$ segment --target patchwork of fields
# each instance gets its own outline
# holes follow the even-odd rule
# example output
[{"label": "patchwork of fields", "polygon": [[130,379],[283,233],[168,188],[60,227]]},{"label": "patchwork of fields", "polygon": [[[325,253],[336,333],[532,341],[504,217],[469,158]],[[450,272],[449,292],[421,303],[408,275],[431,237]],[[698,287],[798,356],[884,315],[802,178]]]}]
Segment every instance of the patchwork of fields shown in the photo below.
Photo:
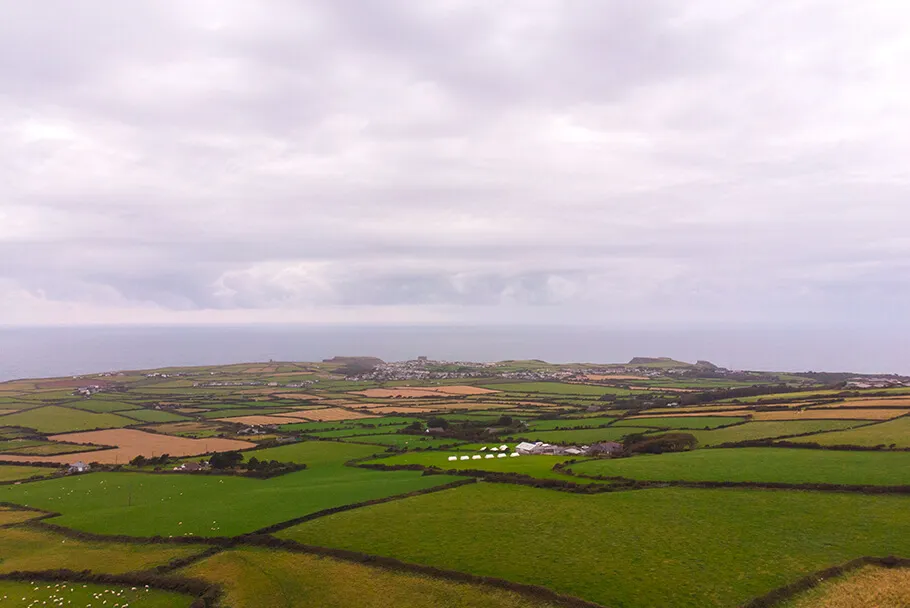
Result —
[{"label": "patchwork of fields", "polygon": [[[188,608],[208,588],[206,608],[318,606],[474,606],[540,608],[563,605],[554,593],[608,608],[733,608],[820,570],[863,556],[910,555],[910,389],[844,390],[782,373],[769,389],[747,380],[673,374],[686,364],[661,359],[633,370],[607,368],[566,376],[565,368],[535,361],[479,367],[491,374],[431,380],[359,381],[332,374],[341,363],[258,363],[131,372],[110,376],[0,382],[0,597],[22,598],[25,606],[78,604]],[[777,608],[885,606],[907,592],[906,570],[869,567],[819,586]],[[158,575],[151,587],[58,580],[33,584],[4,578],[13,571],[71,570],[130,577]],[[554,454],[510,456],[519,441],[542,442]],[[223,469],[189,472],[217,453],[237,453]],[[662,450],[682,436],[684,451],[645,455],[639,451]],[[91,472],[71,475],[65,467],[78,461],[91,464]],[[623,457],[578,455],[592,445]],[[75,389],[96,382],[105,390],[86,396]],[[560,380],[539,380],[550,366],[561,370]],[[160,587],[195,580],[182,593]],[[714,483],[745,484],[723,489],[705,487]],[[768,489],[760,484],[788,484],[786,489]],[[866,604],[846,601],[860,593]]]}]

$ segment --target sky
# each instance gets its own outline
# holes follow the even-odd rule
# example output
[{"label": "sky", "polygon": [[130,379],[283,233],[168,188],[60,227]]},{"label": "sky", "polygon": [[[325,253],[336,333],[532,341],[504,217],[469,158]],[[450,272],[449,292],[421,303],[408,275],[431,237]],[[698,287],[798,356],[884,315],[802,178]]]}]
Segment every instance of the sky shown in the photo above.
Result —
[{"label": "sky", "polygon": [[155,1],[87,0],[70,2],[0,0],[0,325],[227,323],[544,324],[613,327],[910,327],[904,313],[910,305],[910,38],[905,34],[910,7],[900,0],[843,1],[659,0],[471,0]]}]

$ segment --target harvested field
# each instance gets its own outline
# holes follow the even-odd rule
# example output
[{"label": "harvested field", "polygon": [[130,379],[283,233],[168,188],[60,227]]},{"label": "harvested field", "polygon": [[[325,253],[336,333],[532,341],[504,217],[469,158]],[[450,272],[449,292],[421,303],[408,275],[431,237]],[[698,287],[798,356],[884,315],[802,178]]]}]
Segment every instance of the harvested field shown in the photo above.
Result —
[{"label": "harvested field", "polygon": [[910,596],[910,568],[887,568],[875,566],[867,566],[843,577],[824,582],[819,586],[780,606],[780,608],[907,608]]},{"label": "harvested field", "polygon": [[274,425],[287,424],[291,422],[305,422],[307,419],[295,416],[286,415],[282,416],[256,415],[242,416],[228,418],[224,418],[216,419],[216,421],[243,424],[252,426],[259,425]]},{"label": "harvested field", "polygon": [[[251,442],[215,438],[205,439],[194,439],[149,433],[137,430],[125,429],[115,429],[50,436],[50,440],[74,443],[119,446],[114,449],[93,451],[83,457],[84,460],[108,464],[124,464],[139,455],[148,456],[155,456],[167,453],[173,456],[192,456],[214,451],[240,450],[256,446]],[[37,462],[70,463],[78,459],[79,454],[72,454],[68,456],[3,456],[4,460],[19,462]]]},{"label": "harvested field", "polygon": [[[636,416],[631,416],[626,420],[632,420],[646,418],[650,419],[667,418],[709,417],[715,417],[721,414],[726,417],[734,416],[745,416],[752,415],[754,412],[750,410],[728,410],[718,411],[689,412],[676,414],[665,413]],[[789,415],[789,412],[782,412]]]},{"label": "harvested field", "polygon": [[641,414],[645,414],[650,416],[667,414],[668,415],[679,415],[685,413],[704,413],[713,415],[723,411],[723,415],[727,415],[726,410],[737,410],[743,407],[737,404],[730,405],[704,406],[678,407],[673,407],[655,408],[642,411]]},{"label": "harvested field", "polygon": [[4,526],[8,525],[21,523],[40,516],[44,514],[39,511],[35,511],[19,509],[12,509],[5,507],[0,507],[0,526]]},{"label": "harvested field", "polygon": [[199,422],[181,422],[160,424],[144,427],[147,430],[152,430],[159,433],[178,435],[176,434],[207,432],[213,432],[220,427],[213,422],[209,423]]},{"label": "harvested field", "polygon": [[448,395],[474,395],[493,394],[499,391],[474,386],[462,385],[452,385],[450,386],[442,386],[433,389],[434,391]]},{"label": "harvested field", "polygon": [[370,413],[383,414],[394,414],[398,413],[405,414],[410,414],[436,412],[441,410],[441,408],[416,406],[412,407],[404,406],[374,406],[369,409]]},{"label": "harvested field", "polygon": [[301,412],[299,417],[303,420],[308,421],[326,421],[345,420],[375,418],[374,416],[346,410],[338,408],[327,408],[318,410],[312,410]]},{"label": "harvested field", "polygon": [[754,420],[798,420],[821,419],[844,419],[867,420],[889,420],[907,414],[910,410],[888,409],[856,409],[837,408],[833,409],[811,409],[787,411],[751,412]]}]

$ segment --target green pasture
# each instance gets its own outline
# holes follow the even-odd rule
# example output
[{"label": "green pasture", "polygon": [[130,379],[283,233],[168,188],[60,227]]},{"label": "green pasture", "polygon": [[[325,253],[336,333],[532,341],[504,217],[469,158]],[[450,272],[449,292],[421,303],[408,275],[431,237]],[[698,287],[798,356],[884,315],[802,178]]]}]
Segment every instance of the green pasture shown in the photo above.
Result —
[{"label": "green pasture", "polygon": [[[41,477],[49,476],[57,472],[57,469],[48,467],[36,467],[12,465],[0,465],[0,482],[9,482],[22,480],[40,476]],[[2,455],[0,455],[0,460],[2,460]]]},{"label": "green pasture", "polygon": [[93,399],[85,399],[68,403],[67,407],[83,410],[96,413],[103,413],[118,412],[128,410],[133,410],[142,407],[136,404],[119,401]]},{"label": "green pasture", "polygon": [[840,420],[800,420],[796,421],[756,421],[730,427],[706,431],[700,430],[693,430],[687,431],[697,438],[699,447],[717,446],[726,443],[782,437],[822,431],[837,430],[853,427],[863,423],[858,421]]},{"label": "green pasture", "polygon": [[162,410],[148,409],[138,409],[129,411],[121,412],[122,415],[141,422],[160,423],[187,421],[192,419],[189,417]]},{"label": "green pasture", "polygon": [[524,382],[520,383],[492,383],[481,385],[484,388],[511,393],[524,394],[559,395],[599,396],[609,394],[626,396],[635,392],[630,390],[604,386],[555,382]]},{"label": "green pasture", "polygon": [[310,432],[309,434],[322,438],[335,438],[389,434],[407,426],[403,424],[398,425],[388,425],[381,427],[372,428],[360,427],[353,427],[335,430]]},{"label": "green pasture", "polygon": [[612,607],[637,608],[695,608],[736,606],[814,571],[864,555],[910,555],[910,497],[790,491],[714,490],[670,488],[583,495],[510,485],[482,483],[341,513],[302,524],[277,534],[301,542],[391,556],[406,561],[543,586]]},{"label": "green pasture", "polygon": [[654,481],[709,481],[758,482],[804,484],[891,485],[910,485],[910,452],[872,452],[771,448],[732,448],[703,450],[655,455],[643,455],[626,458],[592,460],[572,465],[571,470],[578,474],[625,477],[632,479]]},{"label": "green pasture", "polygon": [[433,577],[402,572],[319,556],[256,548],[240,548],[222,552],[181,571],[185,575],[210,581],[225,586],[225,604],[238,607],[318,606],[322,608],[388,608],[394,606],[413,608],[475,608],[481,606],[488,608],[547,608],[553,605],[504,590],[473,584],[453,582]]},{"label": "green pasture", "polygon": [[747,419],[740,417],[706,416],[660,417],[633,418],[617,421],[613,426],[649,427],[671,429],[708,429],[735,424],[745,421]]},{"label": "green pasture", "polygon": [[0,501],[63,513],[50,521],[58,525],[96,533],[141,536],[233,536],[328,508],[433,487],[453,480],[449,476],[421,476],[418,471],[384,472],[338,466],[317,467],[264,480],[233,476],[131,473],[96,473],[17,485],[0,486]]},{"label": "green pasture", "polygon": [[187,608],[195,598],[191,596],[142,587],[138,588],[126,586],[91,584],[84,584],[80,582],[19,582],[3,580],[0,584],[0,605],[7,607],[24,608],[38,606],[93,606],[128,606],[132,608]]},{"label": "green pasture", "polygon": [[115,414],[107,413],[93,413],[66,407],[54,406],[47,406],[4,416],[0,416],[0,424],[7,426],[18,426],[34,429],[39,432],[51,434],[111,428],[120,428],[134,423],[134,421]]},{"label": "green pasture", "polygon": [[246,460],[254,456],[261,460],[275,460],[281,462],[289,462],[307,464],[309,468],[330,466],[339,467],[351,460],[364,458],[383,451],[380,447],[338,442],[321,441],[302,441],[281,446],[247,451],[243,452]]},{"label": "green pasture", "polygon": [[421,435],[397,434],[380,434],[376,435],[362,436],[345,438],[343,441],[359,443],[367,443],[392,447],[414,449],[422,449],[437,448],[445,446],[457,445],[465,442],[456,439],[448,438],[438,438]]},{"label": "green pasture", "polygon": [[198,413],[199,417],[207,419],[228,418],[255,415],[269,415],[279,413],[288,413],[292,411],[288,408],[250,408],[240,409],[229,408]]},{"label": "green pasture", "polygon": [[905,416],[885,422],[872,424],[853,429],[815,435],[787,440],[802,443],[812,442],[822,445],[852,445],[872,447],[878,446],[904,448],[910,448],[910,416]]},{"label": "green pasture", "polygon": [[[50,441],[29,441],[18,447],[8,447],[3,450],[3,454],[19,455],[46,456],[79,452],[88,452],[103,449],[102,447],[62,442]],[[11,444],[16,442],[2,442]],[[2,460],[2,454],[0,454],[0,460]]]},{"label": "green pasture", "polygon": [[87,569],[97,572],[116,574],[138,570],[147,570],[166,563],[173,559],[199,554],[204,548],[190,545],[162,544],[145,544],[90,541],[80,540],[41,529],[17,526],[0,530],[0,574],[15,571],[36,571],[58,569],[82,570]]},{"label": "green pasture", "polygon": [[529,430],[536,431],[587,428],[592,428],[607,425],[615,422],[618,418],[610,416],[592,416],[594,417],[576,418],[569,418],[553,420],[535,420],[528,422]]}]

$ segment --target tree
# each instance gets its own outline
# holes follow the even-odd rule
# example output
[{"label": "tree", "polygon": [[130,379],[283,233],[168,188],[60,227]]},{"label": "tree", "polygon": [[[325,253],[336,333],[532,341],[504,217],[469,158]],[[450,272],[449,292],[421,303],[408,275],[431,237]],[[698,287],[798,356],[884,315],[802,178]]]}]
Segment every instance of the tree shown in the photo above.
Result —
[{"label": "tree", "polygon": [[147,460],[143,455],[138,455],[130,461],[130,465],[137,467],[141,467],[145,465]]},{"label": "tree", "polygon": [[211,456],[209,460],[210,465],[215,469],[228,469],[233,468],[243,460],[243,456],[240,452],[234,451],[228,452],[216,453]]}]

